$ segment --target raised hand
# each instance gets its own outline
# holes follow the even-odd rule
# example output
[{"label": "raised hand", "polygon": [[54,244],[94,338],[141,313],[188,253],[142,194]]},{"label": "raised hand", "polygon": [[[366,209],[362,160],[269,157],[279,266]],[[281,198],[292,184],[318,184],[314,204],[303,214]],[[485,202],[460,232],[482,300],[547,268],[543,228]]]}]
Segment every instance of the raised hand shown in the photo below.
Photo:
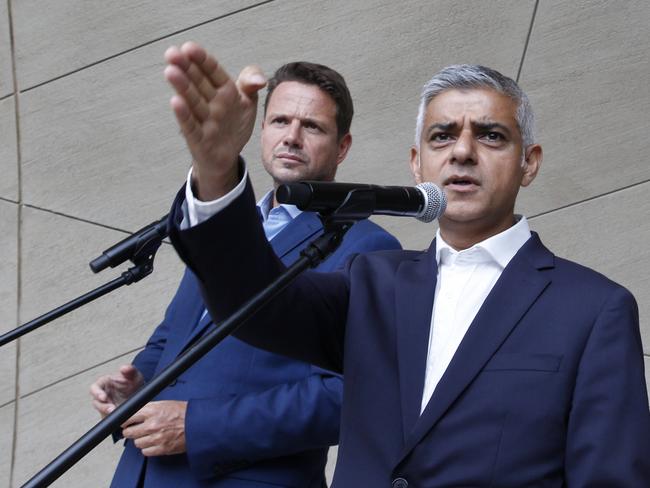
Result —
[{"label": "raised hand", "polygon": [[231,79],[221,65],[203,48],[194,42],[186,42],[179,48],[173,45],[164,54],[168,65],[165,69],[165,77],[176,92],[170,102],[193,158],[193,180],[200,199],[205,201],[216,199],[231,190],[238,183],[237,164],[238,156],[252,134],[257,106],[257,92],[266,85],[266,79],[259,68],[251,65],[243,69],[236,82]]},{"label": "raised hand", "polygon": [[114,374],[101,376],[90,386],[90,394],[92,398],[93,407],[98,411],[103,418],[109,414],[129,397],[145,383],[141,373],[133,365],[122,365],[118,372]]},{"label": "raised hand", "polygon": [[158,456],[184,453],[186,449],[185,430],[185,415],[187,407],[187,401],[178,401],[168,400],[151,402],[146,405],[122,425],[122,433],[125,438],[132,439],[136,447],[140,449],[144,456]]}]

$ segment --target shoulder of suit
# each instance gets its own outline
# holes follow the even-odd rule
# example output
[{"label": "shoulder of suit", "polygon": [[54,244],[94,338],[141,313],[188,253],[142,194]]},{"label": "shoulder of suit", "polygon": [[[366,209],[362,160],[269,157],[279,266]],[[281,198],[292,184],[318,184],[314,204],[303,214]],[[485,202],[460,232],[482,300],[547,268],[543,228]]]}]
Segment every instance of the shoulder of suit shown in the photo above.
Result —
[{"label": "shoulder of suit", "polygon": [[625,287],[609,278],[600,272],[586,266],[570,260],[556,256],[553,282],[563,281],[584,293],[593,293],[597,291],[608,294],[618,290],[623,290],[630,293]]}]

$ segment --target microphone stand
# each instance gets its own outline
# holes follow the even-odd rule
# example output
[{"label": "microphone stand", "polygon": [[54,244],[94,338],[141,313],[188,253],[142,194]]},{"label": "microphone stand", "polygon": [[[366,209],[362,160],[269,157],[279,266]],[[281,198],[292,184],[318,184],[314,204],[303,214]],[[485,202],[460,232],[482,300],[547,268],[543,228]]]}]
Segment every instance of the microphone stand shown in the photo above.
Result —
[{"label": "microphone stand", "polygon": [[123,272],[121,276],[47,313],[0,336],[0,347],[76,309],[125,285],[130,285],[141,280],[153,272],[153,263],[156,253],[162,242],[163,237],[167,237],[166,216],[160,220],[148,225],[105,251],[90,263],[91,269],[96,273],[109,266],[114,267],[128,260],[132,262],[134,266]]},{"label": "microphone stand", "polygon": [[269,285],[246,302],[228,318],[221,322],[187,349],[174,361],[112,412],[93,427],[27,482],[22,488],[38,488],[48,486],[106,438],[119,428],[121,424],[148,403],[167,386],[282,291],[305,270],[316,266],[338,248],[347,230],[357,221],[369,217],[375,204],[375,197],[373,191],[355,190],[350,192],[343,204],[326,217],[321,214],[325,230],[323,234],[305,248],[297,260]]}]

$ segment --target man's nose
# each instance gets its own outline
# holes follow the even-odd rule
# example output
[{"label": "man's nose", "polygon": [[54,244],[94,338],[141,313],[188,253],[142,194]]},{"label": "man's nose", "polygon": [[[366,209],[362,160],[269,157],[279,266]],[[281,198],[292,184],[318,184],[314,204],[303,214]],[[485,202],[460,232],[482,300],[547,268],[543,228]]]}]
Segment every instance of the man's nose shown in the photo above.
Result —
[{"label": "man's nose", "polygon": [[294,120],[289,124],[287,125],[286,130],[283,141],[284,145],[291,147],[302,147],[302,134],[301,125],[299,120]]},{"label": "man's nose", "polygon": [[451,155],[450,156],[450,162],[458,164],[475,164],[476,160],[475,147],[475,141],[474,136],[471,131],[463,130],[459,134],[457,139],[453,146]]}]

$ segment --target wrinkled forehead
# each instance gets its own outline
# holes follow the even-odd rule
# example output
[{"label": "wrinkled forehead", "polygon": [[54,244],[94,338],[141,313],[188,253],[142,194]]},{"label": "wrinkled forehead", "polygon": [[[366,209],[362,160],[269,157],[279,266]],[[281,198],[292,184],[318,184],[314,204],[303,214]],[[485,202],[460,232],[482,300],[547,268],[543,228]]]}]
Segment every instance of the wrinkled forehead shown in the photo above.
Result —
[{"label": "wrinkled forehead", "polygon": [[478,88],[476,89],[450,89],[442,91],[430,100],[425,110],[425,126],[432,124],[455,124],[461,126],[473,123],[498,123],[518,129],[517,116],[517,103],[509,97],[495,90],[487,88]]},{"label": "wrinkled forehead", "polygon": [[318,86],[294,81],[286,81],[279,84],[272,93],[269,100],[266,112],[290,113],[303,116],[333,118],[336,114],[336,107],[334,101],[329,94],[320,89]]}]

